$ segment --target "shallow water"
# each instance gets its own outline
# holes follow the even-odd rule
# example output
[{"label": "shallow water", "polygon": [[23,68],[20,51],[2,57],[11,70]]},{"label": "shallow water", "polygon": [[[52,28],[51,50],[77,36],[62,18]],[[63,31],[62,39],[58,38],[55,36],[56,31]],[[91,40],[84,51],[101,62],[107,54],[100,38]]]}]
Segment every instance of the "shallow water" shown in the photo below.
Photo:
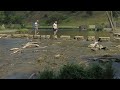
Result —
[{"label": "shallow water", "polygon": [[[118,55],[120,52],[118,49],[119,48],[112,47],[112,45],[119,45],[119,42],[101,42],[102,45],[106,46],[111,49],[115,49],[117,51],[112,51],[108,50],[104,51],[105,50],[101,50],[97,52],[95,52],[91,51],[87,46],[92,43],[94,42],[92,41],[78,41],[72,40],[68,41],[58,40],[34,40],[40,42],[40,46],[42,47],[45,46],[49,46],[46,48],[29,48],[24,50],[20,53],[18,53],[11,55],[11,53],[10,49],[13,48],[18,48],[30,41],[31,40],[26,39],[14,38],[15,39],[9,38],[3,38],[1,39],[0,40],[0,68],[0,78],[13,79],[17,79],[24,78],[22,79],[29,77],[29,75],[36,71],[43,70],[43,68],[48,68],[52,67],[53,68],[57,68],[64,64],[69,63],[79,63],[81,59],[81,57],[91,56],[95,57],[93,56],[108,54]],[[100,32],[88,31],[90,32],[76,30],[76,32],[72,30],[68,30],[64,31],[65,30],[59,30],[58,34],[61,35],[72,35],[70,36],[78,35],[82,35],[86,37],[89,35],[95,35],[96,37],[103,36],[108,36],[112,37],[112,34],[108,32]],[[63,56],[59,59],[55,59],[53,56],[57,54],[62,54]],[[47,31],[43,31],[39,34],[52,34],[52,31],[51,31],[45,30]],[[114,63],[113,65],[116,69],[119,68],[120,68],[120,64],[118,63]],[[39,57],[43,58],[43,59],[39,61],[39,65],[37,62]],[[118,77],[120,74],[118,73],[117,73]],[[119,71],[120,73],[120,70],[118,70]]]},{"label": "shallow water", "polygon": [[[79,35],[86,37],[88,36],[92,36],[93,35],[97,37],[97,38],[101,36],[106,37],[112,37],[112,34],[107,31],[81,31],[78,29],[59,29],[57,33],[58,37],[62,35],[70,35],[71,37]],[[53,35],[53,30],[51,29],[39,29],[39,34],[42,35]],[[33,31],[32,29],[32,33],[35,33]]]}]

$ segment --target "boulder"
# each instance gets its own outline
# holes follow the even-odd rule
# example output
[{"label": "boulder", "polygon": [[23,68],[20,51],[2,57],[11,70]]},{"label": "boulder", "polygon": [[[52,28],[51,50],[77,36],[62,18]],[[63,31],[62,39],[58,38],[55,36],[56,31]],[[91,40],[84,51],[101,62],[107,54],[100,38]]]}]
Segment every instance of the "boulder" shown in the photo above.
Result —
[{"label": "boulder", "polygon": [[71,38],[70,36],[66,35],[61,35],[60,38],[64,40],[67,40]]},{"label": "boulder", "polygon": [[74,39],[79,40],[83,40],[84,38],[84,36],[74,36]]}]

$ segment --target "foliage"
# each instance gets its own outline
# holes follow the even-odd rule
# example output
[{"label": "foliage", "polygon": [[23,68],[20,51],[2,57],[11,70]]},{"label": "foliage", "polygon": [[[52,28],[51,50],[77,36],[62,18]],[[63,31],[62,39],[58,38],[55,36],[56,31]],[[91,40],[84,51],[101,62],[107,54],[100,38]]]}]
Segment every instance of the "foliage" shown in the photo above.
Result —
[{"label": "foliage", "polygon": [[5,18],[4,11],[0,11],[0,24],[2,24],[4,22]]},{"label": "foliage", "polygon": [[54,21],[58,21],[60,24],[61,21],[66,19],[68,17],[66,15],[58,14],[60,13],[56,13],[53,15],[49,16],[47,20],[46,19],[46,24],[51,25]]},{"label": "foliage", "polygon": [[48,70],[44,70],[46,71],[40,72],[39,73],[38,79],[54,79],[55,77],[53,71]]},{"label": "foliage", "polygon": [[108,63],[104,66],[106,67],[104,70],[103,75],[104,77],[102,78],[107,79],[113,79],[113,78],[115,74],[115,72],[113,68],[112,67],[112,63],[110,63],[112,62]]},{"label": "foliage", "polygon": [[87,74],[88,77],[86,78],[91,79],[102,79],[103,77],[103,73],[104,71],[101,66],[100,68],[100,65],[94,64],[86,70]]},{"label": "foliage", "polygon": [[64,66],[63,67],[60,71],[60,73],[59,78],[62,79],[85,79],[85,72],[83,67],[78,65],[70,64],[72,65],[68,65]]},{"label": "foliage", "polygon": [[[40,19],[40,25],[49,25],[51,26],[54,21],[57,20],[59,24],[60,25],[64,25],[71,26],[76,25],[74,26],[79,26],[83,24],[87,24],[85,25],[92,24],[90,25],[97,23],[95,22],[102,23],[108,23],[107,17],[105,17],[105,11],[98,11],[100,12],[96,11],[0,11],[0,22],[1,26],[3,24],[7,25],[10,24],[22,24],[20,25],[26,24],[30,26],[31,26],[31,23],[37,19]],[[120,13],[119,11],[111,11],[113,12],[113,16],[114,18],[119,17]]]},{"label": "foliage", "polygon": [[112,63],[108,63],[104,65],[102,64],[103,65],[99,64],[91,64],[90,66],[86,67],[82,65],[69,64],[65,65],[60,69],[59,74],[58,72],[56,76],[53,71],[46,70],[40,73],[38,78],[41,79],[113,79],[115,74],[114,69],[112,67]]},{"label": "foliage", "polygon": [[23,34],[30,32],[29,31],[29,29],[20,29],[16,31],[16,33]]}]

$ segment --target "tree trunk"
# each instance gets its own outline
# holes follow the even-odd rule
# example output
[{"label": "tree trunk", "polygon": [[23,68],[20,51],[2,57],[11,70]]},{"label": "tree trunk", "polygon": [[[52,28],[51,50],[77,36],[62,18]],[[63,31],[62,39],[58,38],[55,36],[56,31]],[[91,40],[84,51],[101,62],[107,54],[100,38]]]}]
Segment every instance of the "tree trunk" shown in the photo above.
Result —
[{"label": "tree trunk", "polygon": [[110,23],[113,31],[115,30],[113,22],[112,13],[112,11],[110,16],[108,11],[106,11],[107,16]]}]

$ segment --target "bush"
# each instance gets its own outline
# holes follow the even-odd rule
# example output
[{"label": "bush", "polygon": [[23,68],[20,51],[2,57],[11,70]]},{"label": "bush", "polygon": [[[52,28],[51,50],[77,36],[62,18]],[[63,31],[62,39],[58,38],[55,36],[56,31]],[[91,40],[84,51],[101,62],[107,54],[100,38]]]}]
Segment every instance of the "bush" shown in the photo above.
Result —
[{"label": "bush", "polygon": [[115,74],[114,69],[112,67],[112,63],[110,62],[111,63],[107,63],[105,66],[105,68],[103,74],[103,79],[113,79],[113,78]]},{"label": "bush", "polygon": [[56,14],[49,16],[46,21],[46,24],[50,25],[55,21],[61,22],[61,21],[66,19],[67,17],[68,16],[64,15],[56,13]]},{"label": "bush", "polygon": [[42,72],[39,72],[38,80],[39,79],[54,79],[55,77],[54,73],[53,72],[53,71],[46,70]]},{"label": "bush", "polygon": [[56,76],[53,71],[46,70],[40,73],[38,78],[41,79],[113,79],[114,77],[114,71],[112,67],[112,65],[113,64],[109,63],[105,65],[95,64],[93,64],[88,67],[87,68],[82,65],[69,64],[64,66],[60,69],[59,74],[58,72]]},{"label": "bush", "polygon": [[102,31],[104,27],[102,26],[104,25],[97,25],[97,31]]},{"label": "bush", "polygon": [[5,30],[5,25],[3,24],[4,25],[0,25],[0,30]]},{"label": "bush", "polygon": [[88,80],[89,79],[102,79],[103,77],[103,69],[104,68],[100,67],[100,65],[94,64],[91,66],[86,70]]},{"label": "bush", "polygon": [[91,67],[90,67],[86,70],[87,74],[86,74],[88,79],[113,79],[115,74],[113,67],[112,69],[112,64],[110,61],[109,63],[103,64],[102,65],[98,64],[92,64]]},{"label": "bush", "polygon": [[72,65],[67,65],[63,67],[60,71],[60,75],[59,76],[60,79],[85,79],[85,72],[83,66],[82,66],[71,64]]},{"label": "bush", "polygon": [[21,34],[29,33],[29,29],[20,29],[16,31],[16,33]]}]

